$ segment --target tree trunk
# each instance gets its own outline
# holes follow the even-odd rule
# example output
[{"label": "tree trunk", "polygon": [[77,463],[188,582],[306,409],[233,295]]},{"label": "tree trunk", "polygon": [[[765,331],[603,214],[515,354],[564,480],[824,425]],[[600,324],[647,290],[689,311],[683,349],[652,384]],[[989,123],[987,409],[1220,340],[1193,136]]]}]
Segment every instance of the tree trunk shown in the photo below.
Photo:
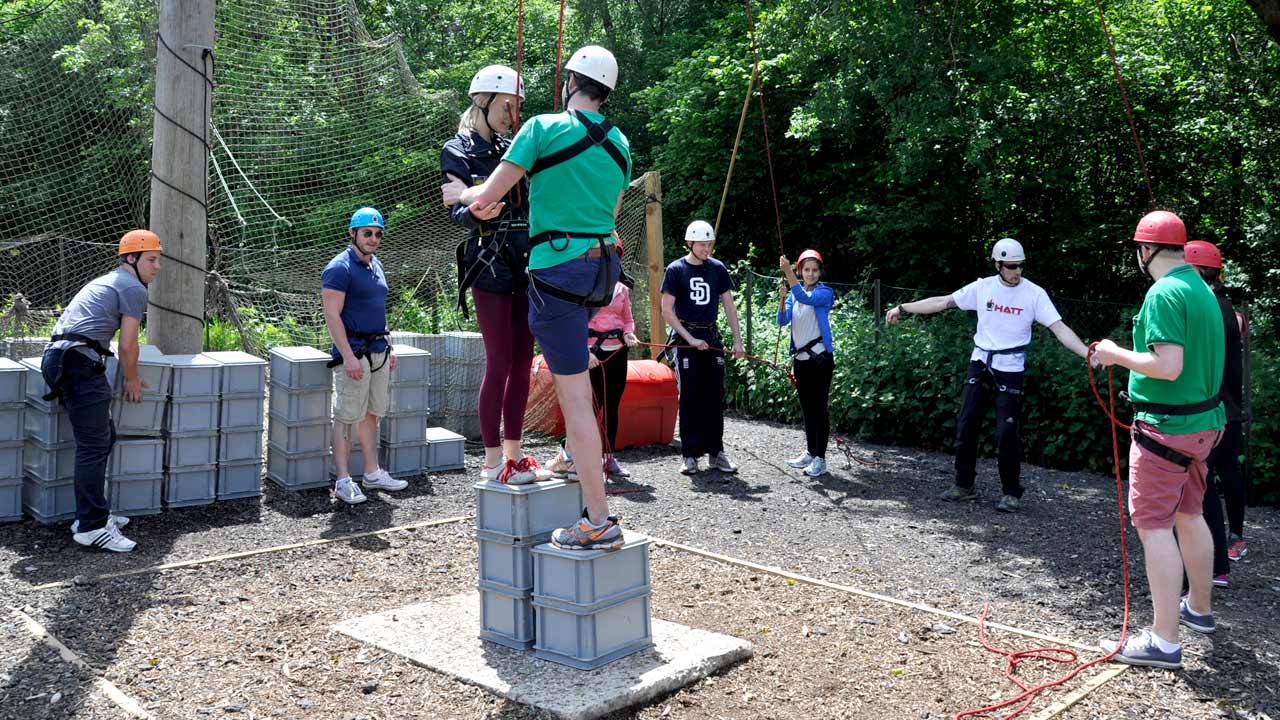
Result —
[{"label": "tree trunk", "polygon": [[1264,24],[1269,35],[1276,43],[1280,45],[1280,0],[1245,0],[1248,4],[1257,14]]}]

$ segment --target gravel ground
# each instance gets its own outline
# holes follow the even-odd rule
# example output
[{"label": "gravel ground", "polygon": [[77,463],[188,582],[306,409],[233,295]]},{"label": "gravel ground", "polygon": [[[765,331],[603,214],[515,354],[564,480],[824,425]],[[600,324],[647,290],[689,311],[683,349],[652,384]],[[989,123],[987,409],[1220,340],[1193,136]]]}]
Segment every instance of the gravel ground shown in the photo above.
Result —
[{"label": "gravel ground", "polygon": [[[92,554],[72,545],[64,527],[45,528],[30,522],[0,526],[0,602],[29,610],[48,630],[159,717],[522,717],[525,711],[329,632],[338,620],[468,589],[476,576],[469,523],[372,537],[191,569],[39,591],[39,584],[461,515],[472,512],[479,455],[470,454],[467,471],[423,478],[396,495],[376,494],[363,506],[338,506],[321,490],[292,495],[269,485],[265,497],[170,511],[136,521],[128,530],[140,548],[127,556]],[[628,527],[669,540],[973,616],[990,601],[992,620],[1086,643],[1119,629],[1122,601],[1114,479],[1024,466],[1025,510],[1017,515],[998,514],[994,462],[979,467],[983,501],[956,506],[933,499],[951,481],[950,457],[922,451],[872,446],[851,449],[866,465],[830,453],[832,476],[810,480],[781,464],[804,442],[799,428],[729,419],[725,442],[743,470],[735,477],[708,472],[690,479],[678,474],[672,448],[648,448],[619,454],[635,477],[615,485],[612,507]],[[939,618],[662,549],[654,552],[655,616],[751,639],[758,656],[707,682],[620,717],[940,717],[1008,694],[1000,657],[982,651],[969,624],[946,636],[932,630]],[[1266,552],[1278,542],[1275,510],[1249,509],[1250,556],[1233,567],[1232,588],[1214,598],[1222,629],[1213,639],[1190,638],[1184,673],[1129,671],[1063,715],[1068,718],[1280,718],[1280,640],[1280,565]],[[90,675],[70,667],[7,618],[0,635],[0,717],[123,717],[91,687]],[[1150,612],[1137,537],[1130,531],[1133,625],[1149,623]],[[532,440],[530,450],[546,458],[552,445]],[[1027,667],[1022,672],[1031,679],[1059,672]],[[1017,638],[995,638],[1022,648]]]}]

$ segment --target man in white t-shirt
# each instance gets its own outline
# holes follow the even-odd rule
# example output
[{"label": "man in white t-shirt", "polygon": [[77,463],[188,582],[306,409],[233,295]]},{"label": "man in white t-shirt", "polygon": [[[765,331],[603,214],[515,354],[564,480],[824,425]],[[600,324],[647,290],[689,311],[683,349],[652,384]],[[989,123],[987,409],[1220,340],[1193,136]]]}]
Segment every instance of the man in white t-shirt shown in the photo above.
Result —
[{"label": "man in white t-shirt", "polygon": [[1026,258],[1021,244],[1009,237],[996,242],[991,254],[998,274],[974,281],[954,293],[898,305],[887,312],[886,323],[892,325],[905,314],[931,315],[954,307],[977,312],[978,320],[957,428],[955,455],[956,484],[940,497],[946,501],[978,500],[975,484],[978,431],[990,405],[994,403],[997,420],[998,465],[1002,484],[1002,497],[995,507],[1002,512],[1017,512],[1023,491],[1020,483],[1021,439],[1019,432],[1021,398],[1023,394],[1026,353],[1032,337],[1033,321],[1049,328],[1064,346],[1084,359],[1088,348],[1064,322],[1044,289],[1022,277]]}]

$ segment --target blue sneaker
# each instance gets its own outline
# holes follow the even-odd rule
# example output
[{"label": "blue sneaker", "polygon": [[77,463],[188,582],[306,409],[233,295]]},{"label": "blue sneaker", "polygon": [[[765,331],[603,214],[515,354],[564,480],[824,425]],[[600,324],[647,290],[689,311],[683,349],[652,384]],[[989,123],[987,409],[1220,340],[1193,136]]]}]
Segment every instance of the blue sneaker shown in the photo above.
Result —
[{"label": "blue sneaker", "polygon": [[[1157,646],[1154,636],[1150,630],[1144,630],[1137,635],[1128,638],[1120,652],[1112,657],[1112,661],[1138,666],[1143,666],[1174,670],[1183,668],[1181,646],[1173,652],[1164,652]],[[1100,649],[1109,654],[1116,649],[1119,642],[1105,639],[1099,642]]]},{"label": "blue sneaker", "polygon": [[1197,632],[1204,634],[1213,634],[1216,630],[1216,623],[1212,613],[1205,615],[1199,615],[1194,613],[1190,610],[1188,600],[1184,597],[1180,604],[1179,618],[1180,624]]}]

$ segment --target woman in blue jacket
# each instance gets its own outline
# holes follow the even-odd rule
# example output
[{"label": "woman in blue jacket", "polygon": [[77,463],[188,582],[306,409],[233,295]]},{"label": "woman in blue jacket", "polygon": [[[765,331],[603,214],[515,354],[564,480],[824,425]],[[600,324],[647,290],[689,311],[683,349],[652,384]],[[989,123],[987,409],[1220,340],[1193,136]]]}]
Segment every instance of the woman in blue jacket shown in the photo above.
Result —
[{"label": "woman in blue jacket", "polygon": [[819,477],[827,472],[825,457],[830,431],[828,400],[834,368],[834,349],[829,322],[829,312],[833,304],[834,292],[820,281],[823,262],[818,251],[807,249],[800,255],[797,264],[800,274],[799,280],[786,256],[780,257],[780,267],[789,286],[780,290],[782,299],[777,318],[779,326],[791,325],[790,351],[793,359],[793,369],[804,418],[807,446],[806,451],[787,463],[792,467],[800,469],[809,477]]}]

